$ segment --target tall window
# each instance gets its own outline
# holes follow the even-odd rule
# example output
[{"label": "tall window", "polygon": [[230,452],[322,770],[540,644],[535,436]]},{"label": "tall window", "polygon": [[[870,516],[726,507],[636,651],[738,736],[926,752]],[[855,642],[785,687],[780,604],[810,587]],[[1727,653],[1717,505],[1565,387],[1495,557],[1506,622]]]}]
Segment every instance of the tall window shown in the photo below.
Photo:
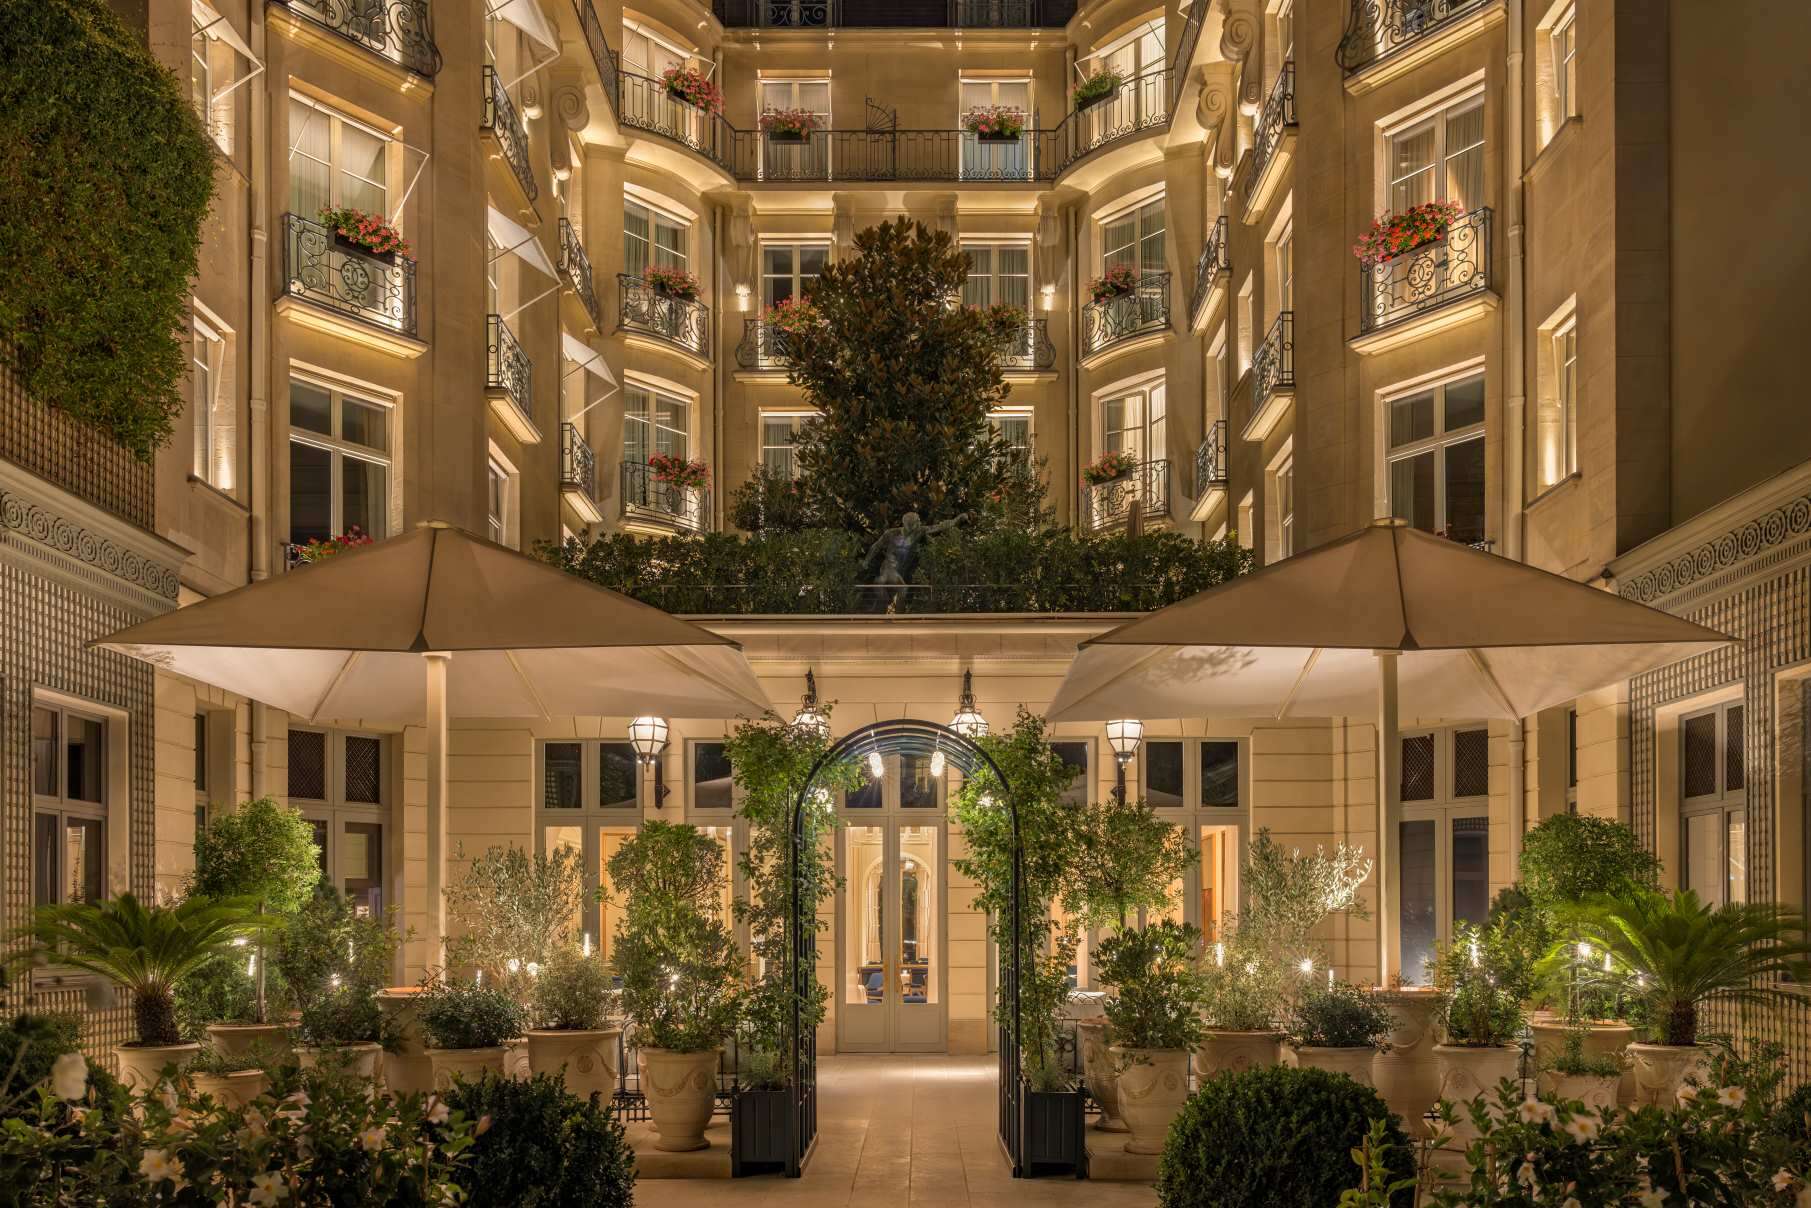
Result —
[{"label": "tall window", "polygon": [[770,473],[790,478],[798,477],[798,465],[794,447],[800,428],[815,413],[807,412],[790,412],[780,413],[766,412],[761,415],[761,463]]},{"label": "tall window", "polygon": [[637,830],[640,810],[641,770],[631,744],[620,739],[597,742],[547,742],[540,745],[542,785],[537,811],[537,832],[542,852],[550,854],[565,846],[579,853],[586,883],[577,928],[608,960],[623,900],[611,891],[600,904],[596,890],[613,890],[607,870],[608,861]]},{"label": "tall window", "polygon": [[1001,438],[1008,447],[1008,455],[1016,461],[1029,461],[1033,451],[1032,423],[1033,417],[1031,410],[1014,408],[990,412],[988,419],[993,432]]},{"label": "tall window", "polygon": [[389,752],[383,735],[291,727],[288,736],[288,798],[313,826],[324,879],[352,900],[361,915],[381,917],[387,902],[385,828],[389,822]]},{"label": "tall window", "polygon": [[1401,974],[1409,983],[1424,984],[1428,981],[1427,960],[1450,939],[1454,923],[1484,924],[1489,911],[1489,736],[1486,728],[1456,728],[1401,735],[1401,797],[1404,816],[1399,828]]},{"label": "tall window", "polygon": [[1485,540],[1485,500],[1484,377],[1477,373],[1385,401],[1388,442],[1387,465],[1391,513],[1421,528],[1469,544]]},{"label": "tall window", "polygon": [[1102,265],[1104,270],[1126,265],[1141,274],[1161,272],[1166,268],[1165,251],[1165,198],[1159,197],[1148,202],[1103,220],[1101,224]]},{"label": "tall window", "polygon": [[487,462],[487,535],[491,541],[501,544],[509,544],[510,499],[512,474],[509,468],[493,456]]},{"label": "tall window", "polygon": [[194,431],[194,453],[192,472],[196,477],[225,492],[232,492],[236,480],[236,452],[235,396],[230,382],[225,380],[230,367],[225,336],[213,326],[198,316],[192,320],[191,384]]},{"label": "tall window", "polygon": [[1226,327],[1223,321],[1211,341],[1206,355],[1204,391],[1204,413],[1209,423],[1226,417],[1225,400],[1228,383],[1228,344]]},{"label": "tall window", "polygon": [[1024,244],[963,245],[970,265],[963,292],[963,302],[968,305],[984,307],[997,304],[1015,306],[1029,314],[1031,307],[1030,247]]},{"label": "tall window", "polygon": [[1101,403],[1102,451],[1128,453],[1140,461],[1162,458],[1167,452],[1166,415],[1166,389],[1164,381],[1132,388],[1103,399]]},{"label": "tall window", "polygon": [[1713,906],[1748,901],[1747,876],[1744,705],[1739,701],[1684,716],[1680,723],[1681,769],[1680,882]]},{"label": "tall window", "polygon": [[1578,470],[1577,330],[1575,317],[1569,316],[1547,333],[1550,343],[1547,380],[1543,382],[1537,431],[1539,442],[1539,486],[1544,489],[1561,481]]},{"label": "tall window", "polygon": [[[812,114],[816,119],[816,131],[828,131],[831,127],[831,105],[830,82],[826,77],[808,79],[762,80],[759,84],[759,109],[761,113],[797,110]],[[796,143],[785,143],[766,138],[760,139],[760,152],[764,172],[787,178],[815,178],[828,173],[830,167],[829,158],[832,142],[826,134],[817,134]]]},{"label": "tall window", "polygon": [[389,167],[393,140],[382,132],[300,95],[291,94],[289,105],[289,136],[291,147],[288,161],[291,211],[312,221],[323,207],[353,207],[398,221],[401,216],[389,214]]},{"label": "tall window", "polygon": [[1274,241],[1273,252],[1278,285],[1278,311],[1291,311],[1293,307],[1293,232],[1292,223],[1285,223]]},{"label": "tall window", "polygon": [[1386,141],[1386,161],[1388,165],[1391,209],[1399,212],[1415,205],[1437,200],[1456,202],[1468,212],[1484,204],[1485,134],[1483,96],[1475,95],[1455,102],[1428,116],[1388,134]]},{"label": "tall window", "polygon": [[1577,115],[1576,35],[1576,9],[1568,9],[1549,30],[1556,117],[1561,121]]},{"label": "tall window", "polygon": [[689,267],[689,244],[690,222],[638,201],[626,198],[624,202],[624,246],[625,272],[638,277],[651,265],[683,269]]},{"label": "tall window", "polygon": [[821,243],[795,244],[763,243],[762,248],[762,303],[769,309],[786,300],[802,296],[807,283],[822,272],[829,260],[829,246]]},{"label": "tall window", "polygon": [[1271,477],[1271,505],[1275,519],[1274,557],[1279,559],[1291,556],[1296,550],[1294,532],[1295,527],[1293,476],[1293,454],[1286,454],[1276,465]]},{"label": "tall window", "polygon": [[206,827],[208,819],[210,780],[210,765],[209,719],[207,712],[197,712],[194,716],[194,763],[195,813],[197,834]]},{"label": "tall window", "polygon": [[354,525],[378,540],[389,534],[391,407],[306,378],[292,377],[290,384],[290,541],[296,545],[344,534]]},{"label": "tall window", "polygon": [[[1003,142],[984,142],[977,135],[964,132],[962,139],[962,176],[966,179],[1024,179],[1028,174],[1030,136]],[[1031,79],[962,79],[959,86],[958,124],[965,114],[976,108],[1009,108],[1018,110],[1023,116],[1024,126],[1031,127]]]},{"label": "tall window", "polygon": [[1235,739],[1147,739],[1139,754],[1143,793],[1149,805],[1172,817],[1199,850],[1200,862],[1172,889],[1181,906],[1181,918],[1202,927],[1210,942],[1219,938],[1229,916],[1238,910],[1238,870],[1249,825],[1241,771],[1241,743]]},{"label": "tall window", "polygon": [[1236,369],[1241,376],[1251,368],[1255,351],[1254,338],[1255,318],[1254,314],[1253,277],[1248,273],[1240,285],[1236,313],[1237,362]]},{"label": "tall window", "polygon": [[106,897],[107,723],[101,717],[58,705],[39,703],[31,708],[31,763],[32,767],[34,904],[41,905],[95,901]]},{"label": "tall window", "polygon": [[655,453],[689,458],[689,404],[686,400],[665,394],[646,386],[631,384],[625,387],[624,460],[644,465]]}]

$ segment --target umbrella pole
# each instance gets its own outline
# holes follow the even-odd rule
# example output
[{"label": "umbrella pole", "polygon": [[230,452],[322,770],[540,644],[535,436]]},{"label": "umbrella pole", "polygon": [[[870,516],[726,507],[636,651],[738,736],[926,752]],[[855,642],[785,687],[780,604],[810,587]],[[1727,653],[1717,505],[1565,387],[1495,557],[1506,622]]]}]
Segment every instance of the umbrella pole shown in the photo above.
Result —
[{"label": "umbrella pole", "polygon": [[1401,748],[1399,732],[1398,651],[1378,649],[1378,723],[1377,792],[1378,812],[1377,873],[1381,890],[1378,924],[1380,986],[1391,987],[1393,975],[1400,973],[1400,903],[1401,875],[1399,850],[1401,818]]},{"label": "umbrella pole", "polygon": [[423,655],[426,680],[427,828],[427,866],[425,883],[427,932],[427,964],[431,968],[444,966],[445,912],[445,883],[447,848],[446,802],[448,769],[447,758],[448,733],[447,676],[451,654],[444,652],[427,652]]}]

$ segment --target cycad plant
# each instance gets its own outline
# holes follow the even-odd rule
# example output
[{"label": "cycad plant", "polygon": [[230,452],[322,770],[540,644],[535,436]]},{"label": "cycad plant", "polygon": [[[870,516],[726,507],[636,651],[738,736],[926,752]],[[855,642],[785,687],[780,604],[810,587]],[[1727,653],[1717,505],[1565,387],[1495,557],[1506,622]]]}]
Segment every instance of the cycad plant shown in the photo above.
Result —
[{"label": "cycad plant", "polygon": [[[1628,974],[1632,997],[1646,1008],[1642,1015],[1657,1044],[1688,1047],[1698,1042],[1701,1007],[1712,1002],[1770,1006],[1791,994],[1786,982],[1802,985],[1811,972],[1811,944],[1807,943],[1805,915],[1774,904],[1732,903],[1714,908],[1689,889],[1672,894],[1637,890],[1618,898],[1597,895],[1567,919],[1585,940],[1608,954],[1613,967]],[[1546,958],[1549,968],[1571,957],[1563,943]]]},{"label": "cycad plant", "polygon": [[16,958],[18,964],[53,958],[56,963],[99,975],[124,986],[132,995],[139,1045],[151,1047],[181,1044],[176,1018],[174,990],[177,983],[214,957],[226,952],[235,940],[258,932],[264,923],[251,906],[241,900],[216,901],[195,895],[173,906],[146,906],[127,892],[114,900],[39,906],[31,922],[17,931],[15,938],[32,940],[43,947]]}]

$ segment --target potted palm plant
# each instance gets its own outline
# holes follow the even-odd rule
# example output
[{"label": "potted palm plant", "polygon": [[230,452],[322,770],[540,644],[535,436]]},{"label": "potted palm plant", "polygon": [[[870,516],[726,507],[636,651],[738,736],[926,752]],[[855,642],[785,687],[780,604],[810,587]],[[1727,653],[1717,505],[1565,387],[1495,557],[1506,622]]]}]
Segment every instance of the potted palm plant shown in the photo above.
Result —
[{"label": "potted palm plant", "polygon": [[471,983],[436,982],[419,999],[419,1023],[436,1090],[445,1090],[457,1077],[476,1078],[488,1072],[502,1077],[507,1043],[523,1032],[525,1013],[515,998],[499,988],[482,986],[476,979]]},{"label": "potted palm plant", "polygon": [[614,965],[621,982],[622,1006],[646,1072],[642,1083],[660,1150],[677,1152],[709,1147],[704,1134],[714,1110],[720,1048],[737,1023],[742,957],[722,915],[720,892],[726,870],[722,845],[692,825],[650,821],[609,860],[610,882],[627,898],[615,941]]},{"label": "potted palm plant", "polygon": [[[1672,894],[1640,890],[1620,897],[1598,896],[1565,917],[1565,922],[1607,955],[1612,970],[1620,975],[1635,1006],[1635,1018],[1649,1042],[1629,1044],[1639,1104],[1671,1104],[1684,1080],[1708,1066],[1707,1051],[1700,1041],[1701,1011],[1710,1004],[1770,1006],[1798,996],[1789,984],[1803,985],[1811,971],[1811,946],[1807,942],[1805,915],[1795,910],[1771,904],[1731,903],[1714,908],[1688,888]],[[1550,959],[1565,959],[1565,952],[1555,952]]]},{"label": "potted palm plant", "polygon": [[129,892],[113,900],[39,906],[31,922],[15,933],[16,938],[33,941],[38,947],[16,958],[14,964],[55,964],[91,973],[122,987],[131,995],[136,1031],[135,1039],[116,1048],[122,1082],[134,1090],[148,1091],[158,1084],[167,1068],[185,1066],[200,1050],[199,1044],[182,1041],[176,1011],[175,986],[205,963],[232,950],[233,940],[259,932],[265,923],[246,902],[217,902],[195,895],[171,906],[144,906]]},{"label": "potted palm plant", "polygon": [[1096,971],[1113,989],[1104,1006],[1116,1040],[1111,1050],[1117,1064],[1119,1108],[1131,1134],[1124,1151],[1135,1154],[1162,1154],[1169,1127],[1187,1099],[1190,1054],[1203,1037],[1201,1014],[1206,998],[1206,980],[1200,968],[1201,932],[1194,926],[1166,920],[1138,929],[1124,931],[1103,941],[1096,956]]},{"label": "potted palm plant", "polygon": [[618,1075],[618,1045],[622,1031],[609,1023],[614,992],[608,967],[601,957],[572,949],[558,953],[548,967],[540,972],[529,998],[533,1025],[527,1033],[528,1062],[532,1073],[562,1077],[569,1092],[583,1099],[598,1094],[607,1103],[614,1097]]},{"label": "potted palm plant", "polygon": [[1305,991],[1297,1001],[1288,1021],[1288,1036],[1300,1067],[1323,1069],[1345,1075],[1365,1086],[1372,1086],[1371,1066],[1374,1055],[1386,1047],[1395,1022],[1387,1006],[1372,992],[1345,982],[1334,982],[1323,987],[1317,985]]},{"label": "potted palm plant", "polygon": [[1501,1081],[1518,1077],[1521,1051],[1517,1041],[1524,1022],[1521,997],[1503,972],[1499,936],[1459,923],[1450,942],[1434,961],[1434,982],[1439,995],[1436,1016],[1444,1042],[1433,1046],[1440,1079],[1439,1097],[1461,1107],[1453,1136],[1465,1146],[1478,1136],[1467,1107],[1472,1100],[1494,1101]]}]

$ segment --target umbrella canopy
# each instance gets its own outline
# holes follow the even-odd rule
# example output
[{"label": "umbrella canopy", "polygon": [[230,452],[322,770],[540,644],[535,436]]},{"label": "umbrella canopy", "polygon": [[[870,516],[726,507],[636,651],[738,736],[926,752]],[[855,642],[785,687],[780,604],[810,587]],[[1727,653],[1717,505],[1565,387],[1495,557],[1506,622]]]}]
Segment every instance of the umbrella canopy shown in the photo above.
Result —
[{"label": "umbrella canopy", "polygon": [[310,719],[402,724],[423,722],[428,713],[422,654],[446,652],[446,710],[457,718],[580,715],[716,718],[764,714],[769,702],[736,643],[542,562],[448,526],[432,522],[391,540],[351,549],[299,572],[274,577],[133,626],[95,643]]}]

